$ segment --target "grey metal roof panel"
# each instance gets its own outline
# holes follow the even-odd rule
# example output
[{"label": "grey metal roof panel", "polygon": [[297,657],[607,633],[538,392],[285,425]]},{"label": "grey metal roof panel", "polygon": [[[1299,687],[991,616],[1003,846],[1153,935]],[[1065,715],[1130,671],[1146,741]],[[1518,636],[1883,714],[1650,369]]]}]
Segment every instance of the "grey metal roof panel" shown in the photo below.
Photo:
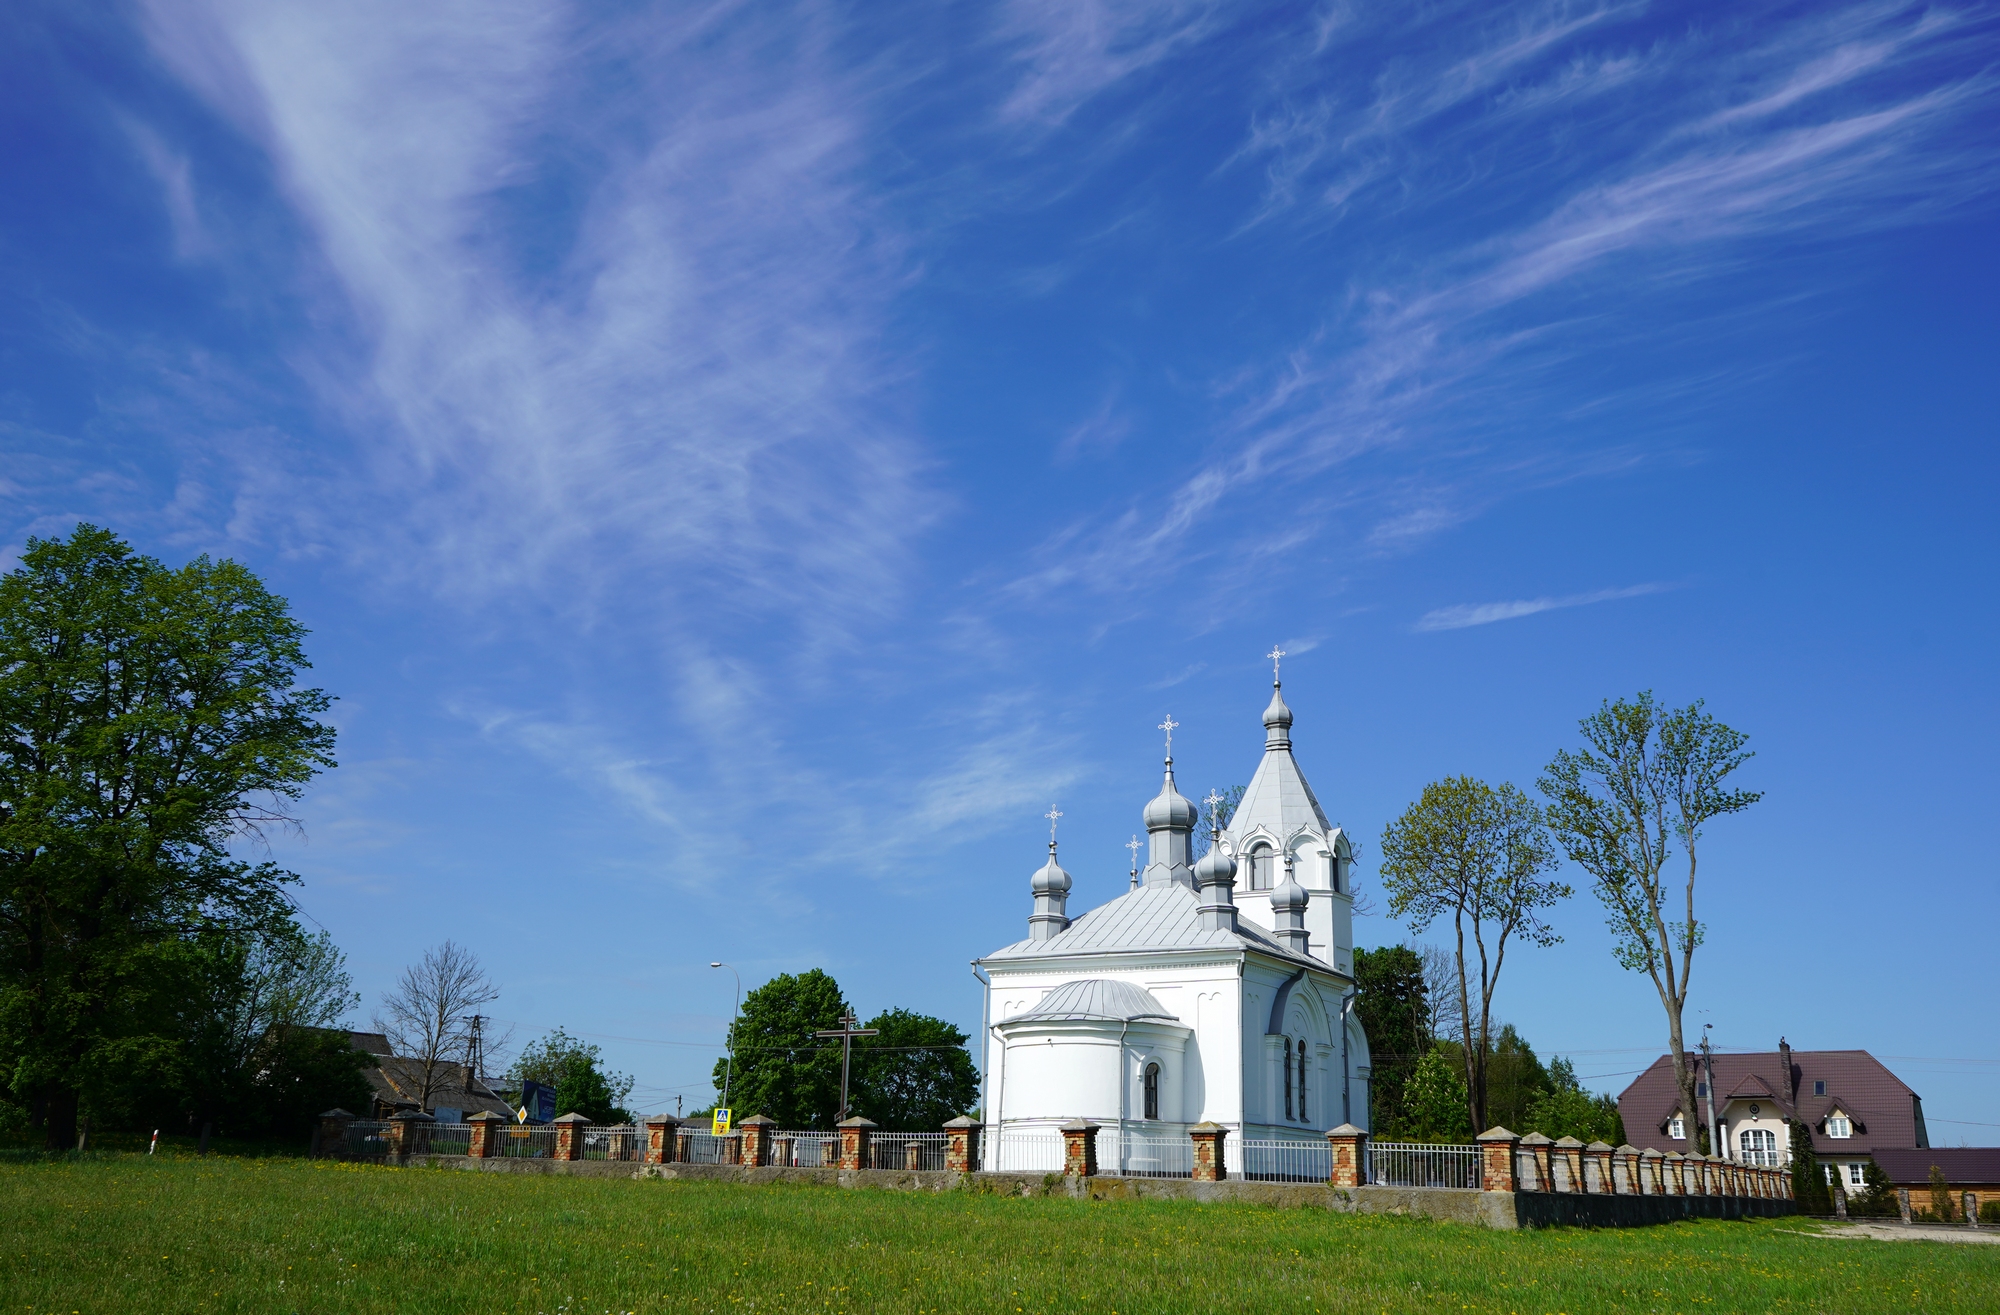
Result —
[{"label": "grey metal roof panel", "polygon": [[1287,837],[1300,826],[1311,826],[1325,834],[1333,829],[1289,749],[1278,748],[1266,751],[1239,806],[1231,817],[1228,832],[1233,842],[1259,824],[1278,836]]},{"label": "grey metal roof panel", "polygon": [[1280,946],[1259,928],[1239,918],[1238,932],[1202,929],[1198,912],[1199,898],[1194,891],[1180,885],[1151,885],[1132,890],[1076,918],[1068,929],[1044,941],[1024,940],[991,953],[987,960],[1013,960],[1062,957],[1091,952],[1191,949],[1238,950],[1247,949],[1323,969],[1327,966],[1316,958],[1300,956]]},{"label": "grey metal roof panel", "polygon": [[1176,1016],[1146,990],[1132,983],[1102,978],[1090,978],[1066,982],[1052,989],[1032,1008],[1005,1021],[1009,1023],[1032,1019],[1047,1021],[1081,1020],[1122,1022],[1146,1019],[1176,1020]]}]

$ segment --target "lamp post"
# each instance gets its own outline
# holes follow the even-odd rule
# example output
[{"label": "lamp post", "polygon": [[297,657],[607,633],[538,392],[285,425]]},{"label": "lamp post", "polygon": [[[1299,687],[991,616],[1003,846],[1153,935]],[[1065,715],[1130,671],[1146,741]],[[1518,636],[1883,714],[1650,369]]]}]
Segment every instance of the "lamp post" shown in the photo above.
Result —
[{"label": "lamp post", "polygon": [[727,1056],[721,1106],[729,1109],[729,1089],[733,1071],[734,1027],[739,1015],[742,992],[740,975],[734,967],[717,961],[710,964],[711,969],[728,967],[736,981],[737,993],[727,1040]]}]

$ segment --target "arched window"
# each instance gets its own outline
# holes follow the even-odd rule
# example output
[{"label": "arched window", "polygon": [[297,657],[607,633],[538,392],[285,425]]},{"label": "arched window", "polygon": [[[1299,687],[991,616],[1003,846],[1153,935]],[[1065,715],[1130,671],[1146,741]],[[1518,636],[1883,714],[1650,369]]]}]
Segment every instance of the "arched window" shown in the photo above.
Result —
[{"label": "arched window", "polygon": [[1289,1038],[1281,1038],[1284,1067],[1285,1118],[1290,1121],[1294,1116],[1294,1102],[1293,1073]]},{"label": "arched window", "polygon": [[1250,872],[1250,889],[1254,891],[1269,891],[1273,889],[1274,861],[1273,851],[1267,846],[1259,845],[1251,850],[1249,858]]},{"label": "arched window", "polygon": [[1302,1123],[1309,1120],[1307,1109],[1307,1042],[1302,1038],[1297,1044],[1298,1070],[1298,1118]]},{"label": "arched window", "polygon": [[1341,882],[1341,859],[1337,851],[1333,856],[1330,865],[1330,876],[1333,893],[1340,893],[1342,889]]},{"label": "arched window", "polygon": [[1143,1117],[1148,1120],[1157,1120],[1159,1116],[1159,1087],[1160,1065],[1155,1062],[1146,1065],[1142,1080],[1143,1102]]},{"label": "arched window", "polygon": [[1775,1136],[1771,1131],[1760,1129],[1746,1129],[1739,1134],[1739,1145],[1744,1163],[1759,1166],[1778,1167],[1778,1160]]}]

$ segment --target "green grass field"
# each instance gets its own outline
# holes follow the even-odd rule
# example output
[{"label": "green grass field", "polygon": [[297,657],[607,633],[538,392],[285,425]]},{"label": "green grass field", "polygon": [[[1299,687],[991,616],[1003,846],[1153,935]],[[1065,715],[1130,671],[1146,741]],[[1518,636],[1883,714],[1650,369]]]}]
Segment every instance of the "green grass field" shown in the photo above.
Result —
[{"label": "green grass field", "polygon": [[1640,1230],[1501,1233],[1416,1220],[1175,1203],[1123,1203],[552,1177],[352,1166],[292,1159],[110,1155],[79,1160],[0,1163],[0,1314],[179,1311],[560,1313],[718,1311],[907,1312],[1470,1311],[1491,1312],[2000,1310],[2000,1247],[1818,1239],[1797,1221],[1703,1222]]}]

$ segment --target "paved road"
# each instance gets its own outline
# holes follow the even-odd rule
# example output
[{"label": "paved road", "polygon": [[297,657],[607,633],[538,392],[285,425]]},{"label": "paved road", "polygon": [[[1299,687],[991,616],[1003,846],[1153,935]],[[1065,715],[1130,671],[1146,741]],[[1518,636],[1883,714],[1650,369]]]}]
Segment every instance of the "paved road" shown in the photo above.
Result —
[{"label": "paved road", "polygon": [[1930,1224],[1904,1224],[1899,1221],[1868,1220],[1824,1224],[1820,1232],[1805,1235],[1819,1237],[1895,1241],[1929,1241],[1986,1244],[2000,1244],[2000,1228],[1989,1227],[1979,1228]]}]

